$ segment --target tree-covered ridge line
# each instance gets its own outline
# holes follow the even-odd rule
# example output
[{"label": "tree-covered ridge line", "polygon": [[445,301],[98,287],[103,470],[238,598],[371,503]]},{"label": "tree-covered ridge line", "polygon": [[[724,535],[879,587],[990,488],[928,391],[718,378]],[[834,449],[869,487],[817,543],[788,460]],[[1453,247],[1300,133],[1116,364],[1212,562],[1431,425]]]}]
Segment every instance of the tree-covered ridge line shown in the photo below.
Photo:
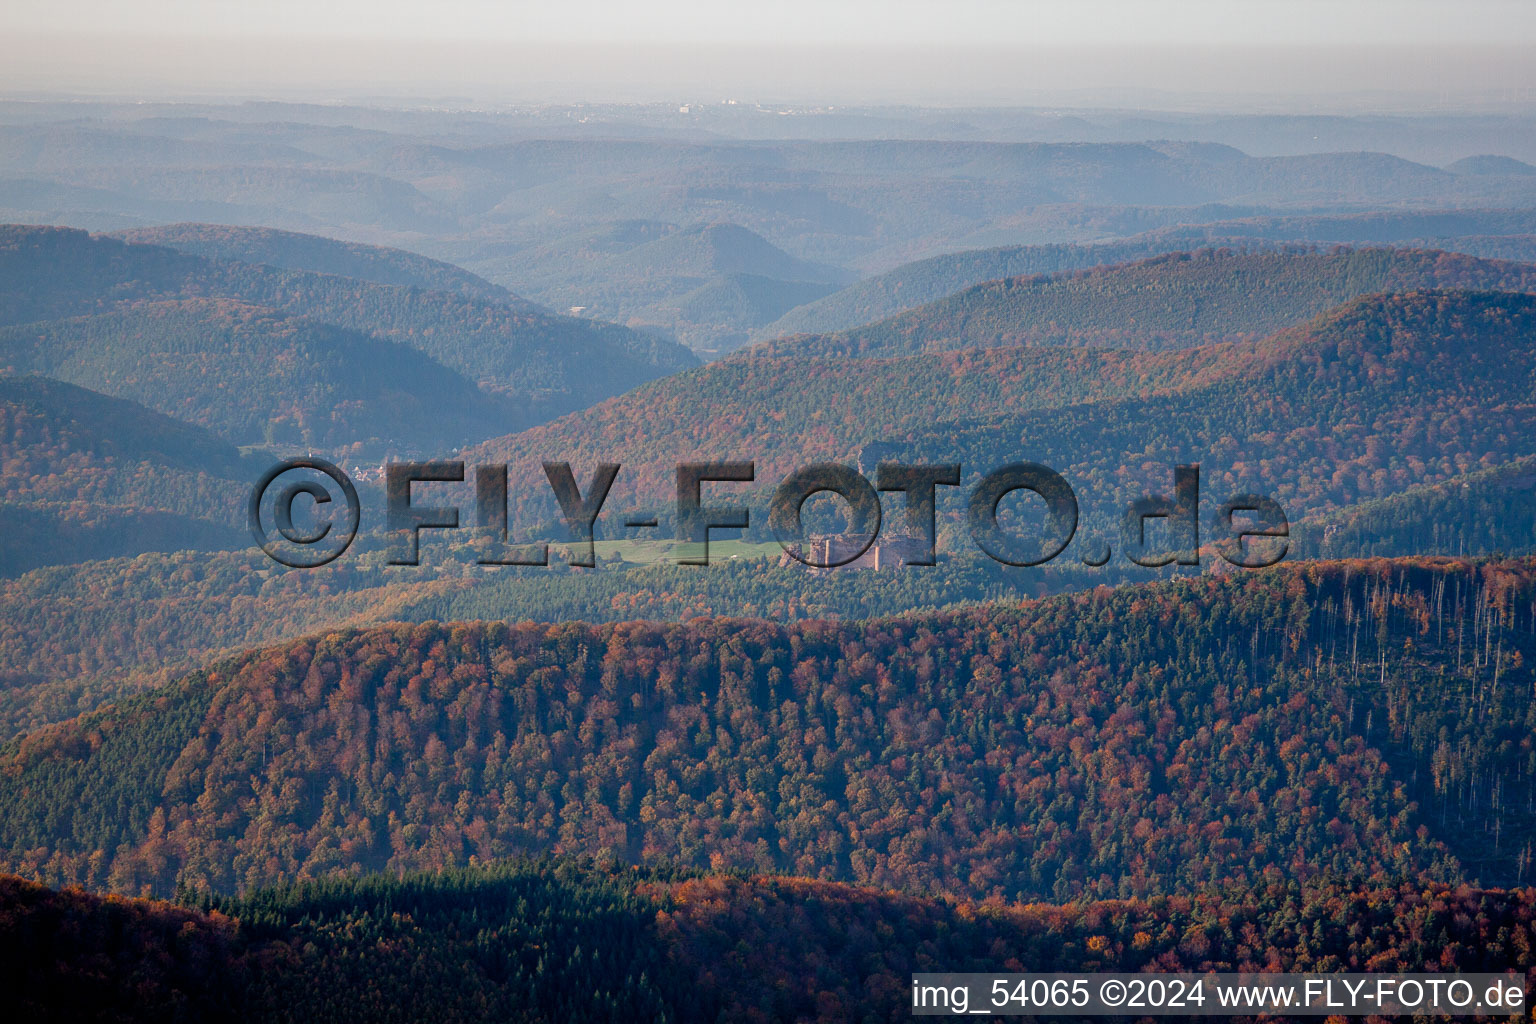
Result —
[{"label": "tree-covered ridge line", "polygon": [[906,262],[794,309],[755,333],[759,341],[799,334],[826,335],[849,331],[882,321],[990,281],[1128,263],[1166,254],[1214,248],[1257,250],[1281,247],[1394,247],[1446,251],[1489,260],[1536,261],[1536,218],[1527,210],[1374,211],[1363,213],[1241,217],[1239,208],[1218,207],[1186,212],[1183,223],[1148,229],[1128,215],[1102,225],[1095,237],[1121,236],[1112,241],[1062,242],[961,249]]},{"label": "tree-covered ridge line", "polygon": [[697,619],[681,625],[437,623],[342,630],[225,660],[181,682],[13,741],[0,761],[0,797],[13,810],[0,833],[3,866],[39,877],[137,893],[194,884],[225,891],[344,870],[440,868],[537,851],[768,870],[971,898],[1126,897],[1254,881],[1274,869],[1303,879],[1336,870],[1376,877],[1516,882],[1529,876],[1536,770],[1531,717],[1531,564],[1401,560],[1307,564],[1222,579],[1187,580],[863,623]]},{"label": "tree-covered ridge line", "polygon": [[493,436],[526,418],[521,403],[483,392],[473,382],[407,344],[233,299],[196,298],[124,302],[103,313],[0,328],[0,369],[50,377],[140,403],[246,445],[309,446],[332,452],[365,446],[374,451],[392,445],[428,451],[449,449],[471,438]]},{"label": "tree-covered ridge line", "polygon": [[0,323],[9,326],[106,313],[134,300],[232,299],[406,344],[471,381],[516,400],[525,425],[583,406],[698,362],[684,347],[613,325],[560,316],[449,292],[386,284],[302,270],[203,257],[69,229],[9,225],[0,228]]},{"label": "tree-covered ridge line", "polygon": [[1211,249],[1166,253],[1131,262],[1001,279],[979,284],[879,322],[830,335],[792,337],[762,343],[756,351],[771,356],[884,357],[978,347],[1027,346],[1083,346],[1146,349],[1182,348],[1260,337],[1303,322],[1363,295],[1441,289],[1529,292],[1536,289],[1536,266],[1434,251],[1380,248],[1317,250],[1300,246],[1251,249]]},{"label": "tree-covered ridge line", "polygon": [[0,974],[19,1020],[67,1015],[74,1021],[407,1021],[448,1016],[468,1022],[770,1022],[898,1019],[910,1013],[910,976],[917,972],[1147,972],[1531,971],[1536,892],[1333,878],[1304,883],[1278,876],[1251,887],[1135,900],[1016,904],[956,902],[793,877],[708,874],[560,860],[500,863],[439,873],[335,878],[226,898],[184,892],[182,904],[50,890],[19,878],[0,876]]},{"label": "tree-covered ridge line", "polygon": [[54,563],[153,550],[229,547],[243,543],[236,529],[244,477],[256,469],[228,442],[208,431],[127,401],[47,378],[0,376],[0,505],[6,513],[6,529],[0,537],[0,576],[11,576]]},{"label": "tree-covered ridge line", "polygon": [[[1242,216],[1229,209],[1228,216],[1205,223],[1184,223],[1152,229],[1145,236],[1173,248],[1194,248],[1212,245],[1260,242],[1323,245],[1396,245],[1452,251],[1490,258],[1505,258],[1529,261],[1529,243],[1536,234],[1536,213],[1525,207],[1486,207],[1456,209],[1389,209],[1334,213],[1267,213]],[[1481,252],[1479,242],[1491,243],[1505,238],[1521,255],[1502,256],[1495,252]]]},{"label": "tree-covered ridge line", "polygon": [[[1115,242],[1045,244],[988,248],[947,253],[910,262],[859,281],[825,297],[797,307],[756,333],[757,340],[766,341],[798,335],[823,336],[847,332],[889,319],[990,281],[1127,263],[1183,249],[1206,248],[1215,243],[1184,245],[1134,238]],[[1248,247],[1260,248],[1272,243],[1253,241]]]},{"label": "tree-covered ridge line", "polygon": [[[718,559],[709,567],[627,563],[607,555],[594,571],[568,571],[557,557],[552,569],[482,568],[473,547],[424,543],[422,567],[388,571],[375,549],[318,570],[286,572],[252,551],[169,553],[194,537],[184,522],[167,520],[166,551],[47,569],[0,585],[0,699],[0,733],[7,735],[85,712],[220,655],[303,635],[327,623],[352,624],[389,620],[680,621],[703,615],[788,621],[885,617],[1160,579],[1169,573],[1118,562],[1092,569],[1066,559],[1033,569],[1006,567],[972,550],[969,538],[942,535],[939,565],[893,572],[843,569],[818,577],[770,559]],[[1526,517],[1528,459],[1292,523],[1288,560],[1317,557],[1526,554],[1536,549]],[[36,550],[51,551],[78,515],[88,531],[99,510],[12,505],[11,552],[25,548],[34,519],[49,531],[36,539]],[[154,543],[156,518],[131,523],[136,544]],[[123,512],[101,527],[117,537]],[[64,534],[79,546],[89,543],[90,533]],[[1220,561],[1209,547],[1201,555],[1208,566]],[[376,548],[376,538],[364,536],[358,548]]]},{"label": "tree-covered ridge line", "polygon": [[[670,466],[662,453],[740,457],[739,442],[768,445],[764,477],[791,469],[791,457],[856,460],[869,442],[932,448],[935,435],[968,465],[1013,458],[1032,433],[1044,434],[1036,452],[1086,476],[1086,487],[1119,496],[1162,484],[1150,470],[1125,478],[1124,462],[1149,429],[1172,461],[1217,454],[1211,469],[1223,487],[1280,488],[1293,515],[1304,516],[1392,493],[1418,480],[1448,477],[1521,454],[1449,407],[1438,417],[1469,436],[1431,440],[1406,458],[1379,443],[1381,435],[1421,429],[1387,416],[1345,448],[1355,463],[1342,473],[1325,465],[1336,453],[1324,451],[1288,479],[1273,478],[1279,461],[1265,450],[1280,439],[1274,423],[1260,424],[1257,452],[1243,452],[1238,441],[1253,423],[1208,423],[1188,437],[1194,417],[1180,414],[1169,426],[1163,393],[1205,389],[1189,409],[1212,404],[1227,418],[1259,408],[1250,395],[1211,391],[1212,380],[1247,376],[1250,391],[1272,386],[1306,400],[1299,412],[1326,418],[1295,429],[1323,434],[1338,427],[1338,402],[1307,382],[1288,381],[1254,351],[1268,346],[1302,361],[1319,357],[1299,346],[1270,339],[1245,346],[1210,346],[1174,356],[1113,353],[956,353],[898,361],[862,361],[821,383],[833,363],[746,359],[669,381],[516,440],[550,459],[626,460],[615,501],[642,502],[671,491]],[[109,314],[8,330],[12,364],[47,350],[47,371],[83,374],[91,385],[125,389],[164,408],[249,433],[256,429],[306,441],[410,434],[410,443],[490,433],[516,398],[480,396],[464,379],[406,348],[235,302],[185,300],[122,302]],[[191,544],[223,544],[228,524],[222,516],[212,527],[179,519],[183,502],[111,516],[77,507],[82,496],[67,489],[38,499],[73,506],[66,529],[47,530],[43,505],[29,511],[31,524],[15,540],[27,549],[8,561],[12,572],[52,560],[68,539],[93,555],[155,548],[183,522]],[[1433,351],[1465,343],[1467,329],[1507,338],[1510,326],[1469,321],[1473,296],[1449,316],[1415,293],[1375,307],[1359,299],[1358,310]],[[516,468],[514,521],[521,526],[547,521],[553,510],[542,486],[525,486],[532,460],[524,457]],[[1088,403],[1109,422],[1131,416],[1124,429],[1090,429],[1085,441],[1102,449],[1083,461],[1083,432],[1070,426],[1083,410],[1007,420],[1035,408],[1058,408]],[[1362,388],[1402,387],[1412,382],[1371,373],[1370,359],[1401,355],[1391,350],[1366,353],[1353,370]],[[202,354],[190,378],[181,357],[207,335],[227,341],[222,354]],[[249,380],[271,403],[230,403],[229,379]],[[287,377],[250,373],[253,355],[293,364]],[[105,279],[121,279],[120,252],[109,247],[93,256],[106,261]],[[1335,315],[1314,322],[1324,349],[1345,316]],[[1468,380],[1454,401],[1486,402]],[[548,444],[575,424],[581,432],[571,446]],[[367,369],[360,381],[336,374],[337,364]],[[1384,412],[1356,406],[1344,425]],[[489,458],[506,457],[509,441],[480,449]],[[328,277],[295,277],[297,294]],[[1374,396],[1382,407],[1407,401],[1405,396]],[[187,256],[155,249],[170,261]]]},{"label": "tree-covered ridge line", "polygon": [[705,459],[755,459],[758,482],[727,492],[764,507],[772,488],[791,471],[816,460],[858,464],[877,447],[881,458],[912,463],[962,463],[969,483],[993,469],[1025,458],[1054,468],[1103,512],[1118,512],[1132,497],[1166,491],[1174,464],[1196,462],[1215,501],[1244,491],[1271,495],[1296,519],[1499,464],[1528,454],[1536,442],[1530,397],[1536,390],[1525,359],[1536,320],[1536,300],[1527,294],[1433,291],[1362,297],[1267,339],[1156,353],[1087,349],[978,349],[885,359],[732,358],[652,384],[569,417],[473,448],[470,460],[511,464],[512,523],[528,528],[554,516],[539,461],[569,461],[581,472],[602,461],[624,465],[608,500],[616,507],[671,507],[677,463]]},{"label": "tree-covered ridge line", "polygon": [[[64,382],[30,375],[0,377],[0,401],[5,412],[3,440],[14,452],[53,444],[88,453],[99,458],[119,457],[136,459],[180,470],[200,470],[228,475],[239,472],[243,464],[238,452],[229,442],[209,431],[150,410],[133,401],[118,399]],[[7,465],[7,478],[18,477],[25,471]],[[41,460],[26,467],[42,469]],[[8,450],[8,458],[18,457]]]},{"label": "tree-covered ridge line", "polygon": [[7,958],[0,970],[21,1020],[66,1015],[70,1020],[309,1021],[444,1019],[511,1022],[712,1020],[718,996],[693,990],[658,933],[657,913],[664,904],[624,872],[549,862],[504,864],[440,874],[329,880],[300,887],[265,890],[240,901],[193,899],[196,908],[155,901],[92,897],[77,890],[50,891],[18,878],[0,876],[0,946]]},{"label": "tree-covered ridge line", "polygon": [[[530,425],[698,361],[683,348],[611,325],[553,316],[523,304],[478,296],[470,274],[457,279],[440,265],[404,254],[246,235],[235,246],[320,248],[289,260],[302,265],[348,260],[432,283],[459,282],[470,294],[341,277],[336,274],[198,256],[68,229],[0,225],[0,451],[5,471],[0,501],[14,508],[16,523],[0,550],[0,573],[11,575],[44,565],[157,550],[243,547],[243,494],[260,470],[228,444],[317,447],[334,454],[439,452]],[[128,399],[184,422],[178,424],[109,397]],[[37,373],[84,386],[72,389],[32,379]]]},{"label": "tree-covered ridge line", "polygon": [[1313,557],[1391,556],[1411,553],[1457,556],[1528,553],[1536,548],[1536,456],[1526,456],[1505,464],[1482,469],[1437,483],[1412,487],[1397,494],[1309,517],[1293,529],[1297,549]]},{"label": "tree-covered ridge line", "polygon": [[0,739],[85,713],[100,705],[165,684],[214,659],[333,627],[345,627],[405,618],[436,595],[465,586],[464,579],[430,573],[414,578],[390,577],[376,567],[356,567],[344,563],[308,571],[278,571],[260,552],[173,550],[39,569],[12,580],[0,580]]},{"label": "tree-covered ridge line", "polygon": [[473,261],[479,273],[515,283],[519,290],[556,308],[580,307],[580,314],[663,334],[701,351],[716,352],[739,347],[753,330],[792,308],[827,294],[854,277],[847,271],[794,257],[742,225],[708,219],[693,223],[700,211],[690,210],[683,223],[631,218],[581,228],[522,247],[475,247],[460,258]]},{"label": "tree-covered ridge line", "polygon": [[155,245],[193,255],[326,274],[431,291],[457,292],[470,298],[531,310],[538,309],[504,288],[452,264],[401,249],[369,245],[310,234],[259,227],[195,223],[180,223],[115,231],[111,235],[131,243]]},{"label": "tree-covered ridge line", "polygon": [[149,553],[195,552],[204,558],[242,545],[248,535],[232,525],[161,508],[101,505],[78,501],[52,501],[0,502],[0,518],[5,524],[4,544],[0,544],[0,578],[15,578],[38,568],[56,564],[77,564],[122,557],[125,551]]},{"label": "tree-covered ridge line", "polygon": [[1428,292],[1362,298],[1261,342],[1212,347],[1222,357],[1193,368],[1179,388],[1001,416],[924,425],[894,448],[908,461],[996,465],[1023,452],[1059,471],[1077,487],[1080,504],[1106,519],[1142,493],[1168,493],[1172,463],[1199,463],[1202,493],[1217,501],[1238,493],[1259,493],[1279,502],[1293,520],[1326,513],[1512,462],[1527,455],[1536,443],[1536,378],[1522,371],[1536,313],[1536,298],[1498,293]]},{"label": "tree-covered ridge line", "polygon": [[[85,712],[217,656],[302,635],[328,623],[359,625],[371,621],[496,620],[554,622],[681,621],[703,615],[776,620],[876,618],[1154,580],[1170,573],[1119,562],[1093,569],[1065,559],[1037,568],[1008,567],[971,550],[971,541],[945,531],[938,565],[892,572],[845,569],[817,577],[770,559],[716,559],[710,567],[628,563],[606,554],[594,571],[569,571],[557,556],[552,568],[488,570],[474,564],[474,547],[425,542],[422,567],[387,570],[376,537],[361,537],[358,555],[322,569],[286,572],[252,551],[153,553],[33,572],[0,586],[0,676],[11,684],[0,691],[0,733],[7,735]],[[1394,497],[1295,522],[1288,557],[1402,557],[1424,552],[1471,557],[1536,551],[1536,538],[1523,534],[1525,460]],[[50,533],[36,544],[47,551],[77,511],[49,512]],[[12,505],[13,542],[26,541],[32,509]],[[165,538],[168,552],[193,536],[183,528]],[[133,524],[136,543],[154,542],[143,519]],[[1201,556],[1209,567],[1221,561],[1208,547]]]}]

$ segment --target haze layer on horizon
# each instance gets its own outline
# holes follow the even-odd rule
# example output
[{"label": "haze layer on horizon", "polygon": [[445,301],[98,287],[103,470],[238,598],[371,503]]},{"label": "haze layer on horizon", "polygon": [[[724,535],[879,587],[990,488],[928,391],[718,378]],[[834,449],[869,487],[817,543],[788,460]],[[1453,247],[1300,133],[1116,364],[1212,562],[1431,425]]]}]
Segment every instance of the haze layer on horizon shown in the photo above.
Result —
[{"label": "haze layer on horizon", "polygon": [[0,9],[0,28],[9,43],[0,91],[140,98],[263,96],[292,99],[435,98],[482,104],[744,100],[761,102],[1179,106],[1194,108],[1384,110],[1524,107],[1536,100],[1536,5],[1510,0],[1094,0],[1069,4],[1016,0],[795,0],[752,6],[670,0],[641,4],[578,0],[560,4],[447,0],[433,4],[359,0],[280,0],[262,5],[184,0],[14,0]]}]

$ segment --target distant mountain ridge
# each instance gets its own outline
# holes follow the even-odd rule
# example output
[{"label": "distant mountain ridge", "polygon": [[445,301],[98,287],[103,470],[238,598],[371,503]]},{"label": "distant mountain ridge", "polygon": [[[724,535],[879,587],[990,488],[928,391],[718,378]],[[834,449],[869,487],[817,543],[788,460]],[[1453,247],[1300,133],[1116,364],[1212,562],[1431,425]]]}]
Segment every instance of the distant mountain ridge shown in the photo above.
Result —
[{"label": "distant mountain ridge", "polygon": [[459,293],[467,297],[529,311],[538,309],[507,290],[456,266],[400,249],[362,244],[278,229],[194,223],[184,223],[112,232],[110,236],[134,243],[157,245],[193,255],[340,276],[383,284]]},{"label": "distant mountain ridge", "polygon": [[[1248,133],[1253,121],[1110,114],[1113,126],[1057,111],[1026,114],[1030,128],[997,130],[996,112],[970,111],[933,116],[898,110],[879,120],[830,112],[751,110],[772,128],[761,138],[713,136],[701,126],[738,111],[576,110],[542,113],[383,112],[274,104],[230,108],[96,104],[91,110],[45,104],[5,131],[0,163],[0,217],[116,230],[179,222],[251,224],[406,246],[452,260],[542,302],[515,277],[492,272],[489,263],[612,223],[734,223],[803,260],[840,267],[881,268],[940,252],[1024,242],[1089,241],[1216,215],[1217,205],[1264,214],[1301,209],[1327,215],[1370,208],[1483,209],[1530,206],[1536,187],[1529,176],[1470,163],[1465,174],[1439,166],[1470,153],[1498,153],[1507,139],[1511,156],[1532,159],[1520,118],[1505,119],[1502,139],[1483,118],[1474,125],[1434,116],[1437,143],[1421,148],[1403,120],[1390,129],[1361,119],[1285,118],[1278,149]],[[836,124],[860,125],[855,138],[836,138]],[[556,307],[603,304],[572,297]],[[880,122],[894,134],[867,134]],[[913,137],[917,125],[938,135]],[[368,127],[340,123],[355,116]],[[575,260],[562,273],[580,274]]]},{"label": "distant mountain ridge", "polygon": [[1020,246],[966,251],[930,257],[863,280],[822,298],[799,306],[753,333],[760,341],[795,334],[823,334],[858,327],[937,300],[986,281],[1124,263],[1179,249],[1177,245],[1129,240],[1120,242]]},{"label": "distant mountain ridge", "polygon": [[870,277],[792,311],[753,332],[755,341],[795,334],[828,334],[867,325],[992,280],[1067,271],[1130,262],[1170,253],[1208,248],[1262,249],[1277,246],[1396,246],[1457,252],[1481,258],[1536,262],[1536,214],[1526,210],[1386,211],[1350,214],[1231,217],[1231,210],[1216,207],[1202,212],[1209,222],[1194,217],[1203,211],[1188,211],[1191,223],[1145,230],[1113,241],[1020,245],[964,250],[920,259]]},{"label": "distant mountain ridge", "polygon": [[155,246],[136,244],[68,229],[13,226],[0,228],[0,326],[102,314],[131,301],[232,299],[406,344],[505,399],[515,418],[529,424],[629,389],[647,380],[697,364],[697,359],[683,347],[612,325],[515,309],[449,292],[435,292],[305,271],[198,257]]},{"label": "distant mountain ridge", "polygon": [[652,221],[620,221],[584,230],[512,253],[493,250],[467,257],[465,262],[498,279],[517,282],[550,305],[580,307],[583,316],[595,316],[668,333],[699,349],[712,352],[738,347],[753,329],[852,280],[850,272],[792,256],[753,231],[733,223],[709,222],[685,226]]},{"label": "distant mountain ridge", "polygon": [[671,273],[707,278],[742,273],[783,280],[796,280],[824,283],[845,281],[851,276],[847,271],[814,263],[791,256],[754,232],[731,223],[708,223],[672,232],[631,250],[629,256],[638,264],[654,264],[667,267]]},{"label": "distant mountain ridge", "polygon": [[1155,256],[1136,262],[1004,279],[978,285],[879,322],[828,336],[794,336],[762,343],[757,350],[766,355],[830,355],[889,356],[975,347],[1061,345],[1173,349],[1261,335],[1304,321],[1336,305],[1364,294],[1436,288],[1536,291],[1536,264],[1509,263],[1440,252],[1406,249],[1345,249],[1330,251],[1265,247],[1257,249],[1208,249]]},{"label": "distant mountain ridge", "polygon": [[1464,158],[1447,165],[1446,169],[1458,174],[1477,175],[1505,175],[1528,176],[1536,175],[1536,166],[1502,155],[1483,154]]}]

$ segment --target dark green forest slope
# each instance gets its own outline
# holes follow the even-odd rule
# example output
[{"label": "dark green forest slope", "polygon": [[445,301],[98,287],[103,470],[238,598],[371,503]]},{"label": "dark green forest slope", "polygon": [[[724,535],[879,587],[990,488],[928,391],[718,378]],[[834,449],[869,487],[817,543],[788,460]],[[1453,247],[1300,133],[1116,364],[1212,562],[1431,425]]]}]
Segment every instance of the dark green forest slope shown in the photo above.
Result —
[{"label": "dark green forest slope", "polygon": [[[132,557],[118,556],[43,568],[0,582],[0,737],[90,711],[102,703],[167,681],[217,657],[332,627],[345,627],[409,617],[412,610],[465,584],[437,573],[405,576],[344,561],[308,572],[280,570],[250,543],[249,533],[215,535],[214,540],[245,549],[230,551],[187,550],[207,523],[178,521],[163,551],[149,550]],[[79,552],[67,518],[46,507],[33,513],[52,527],[40,549],[68,562]],[[137,517],[128,535],[135,543],[147,546],[155,540]],[[121,546],[122,533],[109,536]]]},{"label": "dark green forest slope", "polygon": [[1314,557],[1352,557],[1416,553],[1455,556],[1501,552],[1520,553],[1536,550],[1536,458],[1525,457],[1503,465],[1480,470],[1436,484],[1413,487],[1401,493],[1313,517],[1300,524],[1296,532],[1298,549]]},{"label": "dark green forest slope", "polygon": [[840,1022],[898,1020],[910,1016],[910,975],[920,971],[1207,971],[1528,970],[1536,926],[1532,892],[1417,885],[1306,884],[1278,878],[1253,888],[1182,897],[1053,905],[977,906],[793,878],[714,876],[551,861],[393,878],[372,877],[258,891],[240,899],[193,899],[190,906],[53,891],[15,878],[0,878],[0,971],[17,1020],[101,1021],[411,1021],[448,1016],[464,1022],[632,1022]]}]

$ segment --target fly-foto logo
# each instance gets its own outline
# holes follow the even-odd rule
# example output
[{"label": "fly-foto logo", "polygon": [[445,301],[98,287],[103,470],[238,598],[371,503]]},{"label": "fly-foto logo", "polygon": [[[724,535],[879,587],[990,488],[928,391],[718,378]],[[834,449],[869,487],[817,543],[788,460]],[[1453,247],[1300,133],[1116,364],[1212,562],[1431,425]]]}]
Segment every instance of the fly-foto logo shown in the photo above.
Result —
[{"label": "fly-foto logo", "polygon": [[[912,542],[905,565],[936,565],[938,488],[960,486],[963,468],[958,464],[909,465],[885,461],[877,466],[874,483],[852,466],[817,463],[789,473],[773,492],[766,523],[787,555],[811,567],[830,568],[854,563],[879,540],[884,520],[880,492],[901,495],[905,534]],[[354,484],[338,467],[315,457],[280,462],[265,473],[249,495],[248,522],[256,542],[273,560],[296,569],[326,565],[348,549],[361,527],[361,504]],[[1042,566],[1064,553],[1078,532],[1079,506],[1075,491],[1061,474],[1039,463],[1017,462],[989,471],[971,487],[964,507],[964,524],[975,547],[1002,565]],[[1173,471],[1173,495],[1147,495],[1128,504],[1119,517],[1119,548],[1127,559],[1140,566],[1199,565],[1201,552],[1201,494],[1199,465],[1177,465]],[[384,522],[391,565],[419,565],[421,532],[461,528],[459,506],[416,504],[413,484],[465,483],[467,466],[463,461],[395,462],[385,468]],[[747,530],[752,524],[751,508],[743,504],[705,504],[703,484],[751,484],[757,480],[754,461],[715,461],[676,465],[675,540],[683,542],[678,564],[708,565],[711,530]],[[1212,508],[1205,527],[1212,547],[1227,563],[1244,568],[1261,568],[1280,562],[1288,549],[1289,523],[1281,506],[1267,496],[1245,493],[1229,497]],[[596,566],[595,530],[621,465],[601,463],[583,490],[568,462],[544,462],[542,468],[572,541],[570,565]],[[487,540],[476,560],[484,566],[548,566],[549,543],[513,544],[509,542],[508,473],[505,463],[473,467],[476,527]],[[807,539],[803,518],[806,502],[824,492],[842,502],[846,530],[836,538]],[[1028,532],[1009,527],[998,512],[1005,498],[1018,492],[1031,492],[1046,503],[1042,528]],[[1112,545],[1095,537],[1080,557],[1086,566],[1105,565],[1112,556]],[[1163,519],[1169,543],[1155,548],[1149,543],[1148,522]],[[626,529],[658,529],[661,520],[653,516],[623,519]],[[308,505],[306,517],[295,513],[301,502]],[[327,507],[339,509],[339,515],[326,517]]]}]

